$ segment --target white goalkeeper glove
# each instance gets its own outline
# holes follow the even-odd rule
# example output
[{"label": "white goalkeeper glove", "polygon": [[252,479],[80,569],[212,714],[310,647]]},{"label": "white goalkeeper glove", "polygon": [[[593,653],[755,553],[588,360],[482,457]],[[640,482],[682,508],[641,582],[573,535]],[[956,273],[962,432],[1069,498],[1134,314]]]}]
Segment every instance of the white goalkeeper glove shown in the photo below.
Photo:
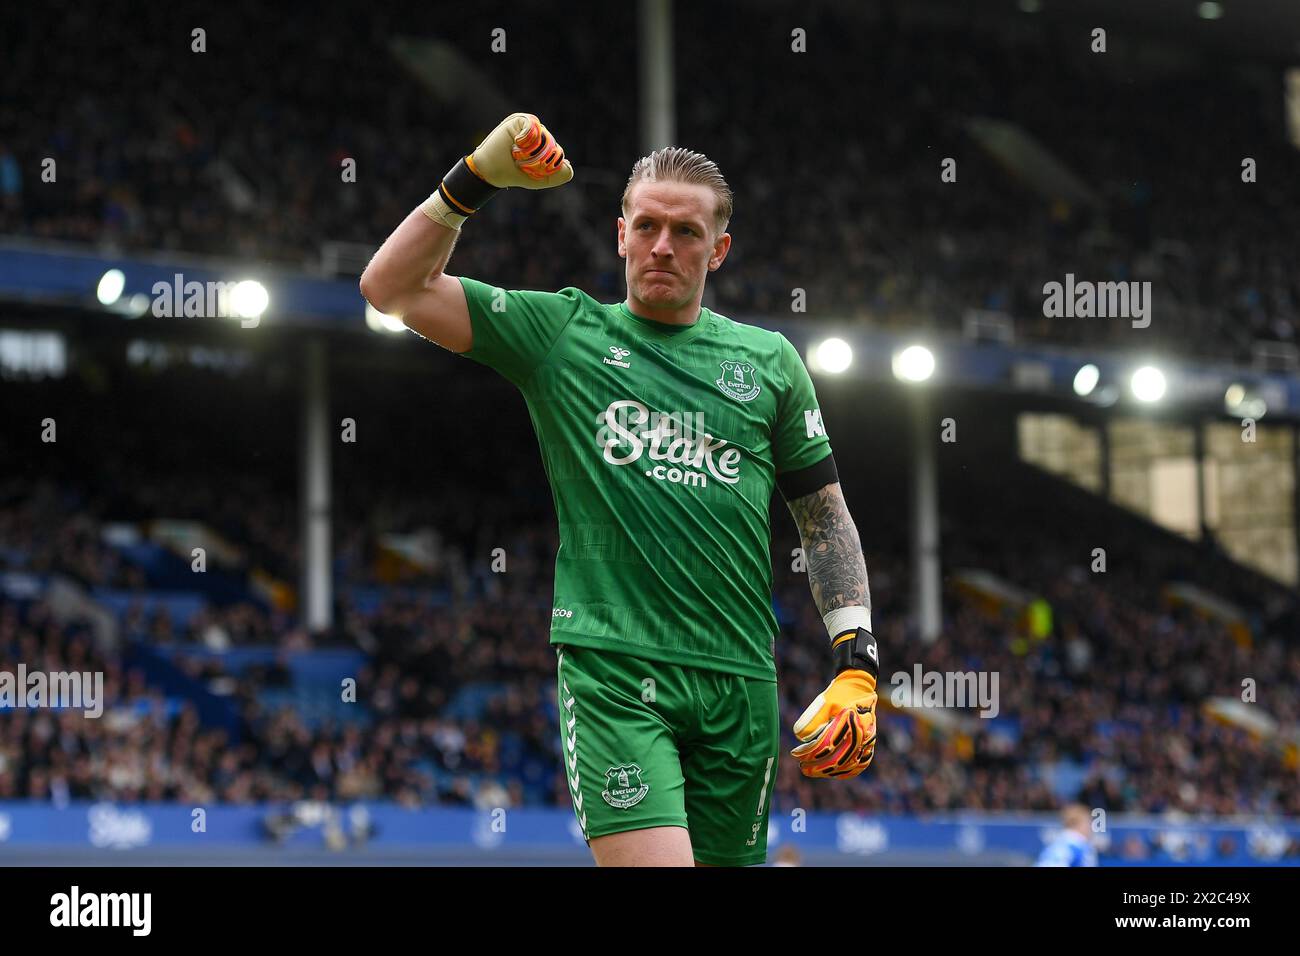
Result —
[{"label": "white goalkeeper glove", "polygon": [[449,171],[437,189],[421,206],[422,211],[433,220],[455,231],[502,188],[544,189],[562,185],[573,178],[573,168],[553,136],[533,113],[514,113],[501,122],[470,155],[463,158]]}]

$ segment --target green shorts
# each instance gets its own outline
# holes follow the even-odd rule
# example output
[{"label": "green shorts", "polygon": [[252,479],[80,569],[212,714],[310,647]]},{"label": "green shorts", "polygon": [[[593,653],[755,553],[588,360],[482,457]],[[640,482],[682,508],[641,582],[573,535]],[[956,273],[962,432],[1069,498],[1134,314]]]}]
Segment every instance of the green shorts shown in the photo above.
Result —
[{"label": "green shorts", "polygon": [[770,795],[775,784],[780,737],[777,692],[774,682],[642,659],[593,648],[557,645],[561,750],[575,814],[586,838],[658,826],[686,826],[697,862],[718,866],[765,863]]}]

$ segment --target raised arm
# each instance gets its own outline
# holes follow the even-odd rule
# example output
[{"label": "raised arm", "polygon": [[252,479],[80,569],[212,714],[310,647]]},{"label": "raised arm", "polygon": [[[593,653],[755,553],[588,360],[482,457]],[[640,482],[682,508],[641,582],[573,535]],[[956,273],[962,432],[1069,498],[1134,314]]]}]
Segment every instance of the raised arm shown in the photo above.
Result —
[{"label": "raised arm", "polygon": [[398,317],[414,332],[454,352],[465,352],[472,348],[473,330],[464,290],[458,278],[444,273],[463,223],[500,190],[514,186],[543,190],[572,180],[573,170],[557,142],[534,114],[516,113],[504,119],[470,155],[461,159],[446,175],[436,191],[421,206],[410,213],[379,249],[360,278],[361,293],[378,311]]},{"label": "raised arm", "polygon": [[381,312],[401,319],[408,328],[425,338],[454,352],[468,351],[472,346],[472,328],[464,291],[458,279],[444,273],[460,232],[432,220],[420,207],[410,213],[377,251],[361,277],[360,289],[367,301]]}]

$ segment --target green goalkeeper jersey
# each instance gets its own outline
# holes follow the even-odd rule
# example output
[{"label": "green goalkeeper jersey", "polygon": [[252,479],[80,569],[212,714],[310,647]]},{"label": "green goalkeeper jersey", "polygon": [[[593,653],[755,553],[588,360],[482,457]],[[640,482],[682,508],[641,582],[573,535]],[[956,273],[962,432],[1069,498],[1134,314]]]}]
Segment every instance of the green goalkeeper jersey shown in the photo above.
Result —
[{"label": "green goalkeeper jersey", "polygon": [[551,292],[505,290],[462,277],[473,329],[472,349],[463,354],[496,370],[520,389],[527,403],[556,507],[560,544],[556,559],[550,643],[603,648],[642,658],[775,681],[774,644],[778,626],[771,605],[770,504],[776,476],[815,464],[831,453],[810,376],[790,342],[781,334],[738,323],[704,308],[691,326],[672,326],[635,316],[624,303],[603,305],[574,287]]}]

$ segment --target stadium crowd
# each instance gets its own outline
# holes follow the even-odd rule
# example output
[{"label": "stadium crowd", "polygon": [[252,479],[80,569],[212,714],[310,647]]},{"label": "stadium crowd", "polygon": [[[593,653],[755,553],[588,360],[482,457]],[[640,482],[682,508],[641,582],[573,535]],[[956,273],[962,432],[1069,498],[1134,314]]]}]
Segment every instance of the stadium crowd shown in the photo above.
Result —
[{"label": "stadium crowd", "polygon": [[[65,460],[35,455],[16,422],[0,422],[0,562],[0,669],[102,671],[106,712],[96,720],[71,710],[0,709],[0,799],[225,802],[387,799],[406,805],[567,806],[548,625],[556,536],[547,493],[530,458],[500,469],[497,446],[453,431],[467,395],[449,392],[438,412],[356,378],[330,395],[369,426],[382,414],[399,440],[336,456],[335,629],[314,635],[250,586],[183,619],[147,601],[159,588],[114,535],[159,519],[200,521],[239,554],[239,571],[295,585],[301,568],[297,495],[280,441],[294,433],[290,384],[222,389],[192,370],[112,382],[113,403],[33,385],[13,402],[59,419]],[[735,30],[745,7],[680,4],[678,58],[686,76],[711,76],[704,63],[747,78],[717,95],[681,95],[678,139],[718,159],[737,195],[732,257],[713,279],[706,304],[735,317],[789,311],[792,289],[808,292],[808,314],[899,327],[957,329],[967,309],[1007,313],[1025,338],[1148,346],[1126,322],[1045,320],[1041,285],[1065,275],[1155,283],[1151,345],[1243,357],[1256,337],[1294,341],[1300,322],[1300,284],[1290,246],[1300,226],[1300,167],[1280,131],[1242,104],[1258,91],[1188,64],[1172,78],[1121,75],[1061,49],[1067,38],[996,34],[807,6],[808,53],[773,71],[790,46],[790,24]],[[580,178],[568,195],[498,198],[456,249],[455,271],[518,287],[578,286],[609,302],[623,293],[610,219],[637,148],[635,87],[595,79],[630,67],[630,6],[578,18],[541,48],[503,3],[489,1],[441,34],[405,9],[319,8],[311,30],[285,33],[273,7],[235,0],[207,28],[207,53],[192,52],[192,12],[181,2],[131,24],[66,0],[52,0],[3,42],[8,74],[27,97],[0,100],[0,234],[125,250],[211,253],[315,270],[326,240],[374,246],[500,117],[442,100],[394,55],[399,33],[445,39],[504,91],[562,61],[569,83],[530,102],[575,158]],[[1036,636],[947,583],[941,638],[925,643],[911,626],[907,545],[896,515],[859,511],[884,669],[877,760],[855,781],[809,781],[780,759],[773,808],[911,813],[957,810],[1055,810],[1074,800],[1110,810],[1203,816],[1300,815],[1300,755],[1284,741],[1300,727],[1300,623],[1294,595],[1222,573],[1188,545],[1136,524],[1108,531],[1115,572],[1095,575],[1074,530],[1098,528],[1096,502],[1067,518],[1051,498],[1052,536],[1015,507],[1030,499],[1001,489],[945,503],[944,569],[982,568],[1048,602],[1052,627]],[[778,501],[773,550],[781,722],[787,729],[829,679],[824,633],[803,573],[790,567],[795,532]],[[891,701],[892,674],[924,671],[997,673],[999,716],[941,722]],[[1091,200],[1053,200],[980,147],[972,122],[986,117],[1017,123],[1086,185]],[[359,652],[355,715],[311,716],[282,698],[296,687],[290,655],[328,647]],[[109,641],[90,622],[23,594],[22,577],[50,575],[128,599]],[[1163,596],[1165,583],[1197,575],[1214,592],[1252,610],[1250,642]],[[1238,696],[1243,678],[1256,679],[1278,735],[1254,735],[1207,712],[1208,699]],[[437,491],[395,480],[435,421],[440,458]],[[233,439],[195,421],[215,405],[262,433]],[[232,669],[221,652],[264,646],[279,652],[272,662]],[[187,697],[149,680],[163,648]],[[814,187],[803,172],[831,137],[844,148],[834,162],[818,154]],[[510,53],[488,53],[489,29],[507,24]],[[735,116],[781,117],[777,138]],[[228,703],[230,723],[204,721],[211,697]],[[1259,183],[1241,182],[1244,156],[1258,160]],[[938,178],[945,156],[959,158],[955,183]],[[348,403],[368,387],[376,396],[360,415]],[[57,160],[57,180],[41,180],[43,158]],[[357,160],[355,183],[339,176],[345,159]],[[86,406],[101,439],[86,438]]]},{"label": "stadium crowd", "polygon": [[[1269,91],[1188,53],[1175,73],[1125,68],[1088,53],[1086,39],[1031,28],[1003,33],[981,22],[918,23],[887,4],[873,13],[816,3],[799,10],[809,51],[792,52],[791,25],[778,16],[756,28],[748,5],[706,5],[678,10],[677,63],[727,62],[726,89],[704,96],[683,77],[678,140],[717,159],[736,193],[735,244],[705,303],[730,316],[791,312],[796,289],[805,291],[807,315],[915,328],[957,329],[970,309],[1006,314],[1025,338],[1248,356],[1254,339],[1297,340],[1300,292],[1290,246],[1300,221],[1300,159],[1270,115],[1282,115],[1280,75]],[[316,269],[324,241],[374,247],[429,190],[454,157],[469,150],[499,118],[481,104],[452,103],[398,60],[395,40],[413,36],[448,44],[509,100],[521,76],[542,75],[560,62],[569,81],[564,90],[531,89],[529,104],[557,134],[580,171],[574,186],[553,196],[501,198],[487,208],[456,252],[455,271],[513,287],[575,285],[608,302],[623,293],[611,218],[637,150],[635,86],[600,81],[634,56],[632,10],[604,8],[552,35],[503,3],[487,3],[452,23],[425,24],[412,8],[336,5],[315,12],[312,31],[275,30],[276,11],[248,0],[224,5],[221,22],[207,24],[207,52],[190,52],[196,14],[182,3],[140,19],[98,19],[84,5],[55,0],[13,35],[7,70],[30,99],[0,104],[0,234],[76,241],[120,249],[218,254]],[[1095,281],[1152,281],[1151,327],[1136,330],[1121,319],[1054,319],[1043,316],[1044,284],[1070,275]],[[1035,187],[1035,170],[997,158],[976,126],[1006,120],[1048,152],[1080,188]],[[781,116],[779,137],[734,117]],[[491,52],[491,30],[505,24],[507,51]],[[787,183],[815,166],[812,188],[789,190]],[[40,179],[46,157],[60,163],[55,183]],[[941,160],[956,159],[956,181],[941,181]],[[1256,163],[1257,182],[1242,182],[1244,159]],[[342,173],[348,159],[356,161],[355,183]],[[809,153],[824,149],[831,130],[837,154]]]},{"label": "stadium crowd", "polygon": [[[15,710],[0,722],[0,797],[234,801],[387,798],[412,806],[452,803],[503,806],[568,801],[559,761],[553,650],[547,644],[550,558],[556,543],[548,521],[500,530],[511,563],[497,574],[479,537],[444,542],[459,558],[409,580],[375,605],[352,601],[369,579],[340,579],[339,633],[313,643],[285,616],[253,602],[209,608],[177,627],[161,611],[124,613],[118,650],[97,646],[83,622],[56,620],[45,603],[6,599],[0,609],[0,669],[101,670],[106,674],[105,716],[97,721],[72,712]],[[1073,799],[1114,810],[1220,815],[1300,813],[1295,753],[1216,719],[1203,710],[1208,698],[1237,694],[1242,675],[1267,683],[1267,709],[1285,731],[1300,721],[1300,649],[1281,641],[1288,620],[1280,615],[1255,621],[1260,633],[1252,647],[1234,642],[1225,626],[1161,601],[1162,572],[1188,561],[1177,548],[1136,537],[1147,571],[1098,579],[1068,546],[1016,531],[1013,517],[961,515],[948,549],[949,568],[983,567],[1049,601],[1055,625],[1044,639],[1028,637],[1014,617],[992,615],[949,587],[943,635],[925,644],[908,627],[905,549],[868,550],[867,557],[887,681],[881,689],[881,746],[871,771],[851,783],[800,778],[793,760],[781,760],[773,807],[897,812],[1055,809]],[[366,653],[358,678],[359,721],[307,720],[291,706],[266,706],[263,693],[293,681],[282,662],[233,674],[212,654],[183,653],[211,649],[213,628],[224,634],[217,646],[272,643],[287,652],[339,640]],[[103,581],[102,567],[117,568],[116,585],[144,593],[147,589],[98,536],[96,516],[44,513],[10,495],[0,510],[0,571],[54,571],[88,586]],[[773,549],[782,722],[788,727],[827,680],[826,648],[804,574],[790,569],[795,530],[777,516]],[[980,671],[999,674],[999,718],[983,722],[971,712],[955,727],[941,727],[891,701],[892,682],[919,663],[925,671]],[[237,701],[237,739],[201,723],[191,701],[166,698],[127,663],[136,643],[176,645],[180,670]],[[31,540],[60,540],[59,523],[79,528],[66,558],[36,569],[26,559]],[[359,550],[353,569],[373,563],[379,537],[362,528],[344,530]],[[458,707],[461,691],[485,688],[478,709]]]}]

